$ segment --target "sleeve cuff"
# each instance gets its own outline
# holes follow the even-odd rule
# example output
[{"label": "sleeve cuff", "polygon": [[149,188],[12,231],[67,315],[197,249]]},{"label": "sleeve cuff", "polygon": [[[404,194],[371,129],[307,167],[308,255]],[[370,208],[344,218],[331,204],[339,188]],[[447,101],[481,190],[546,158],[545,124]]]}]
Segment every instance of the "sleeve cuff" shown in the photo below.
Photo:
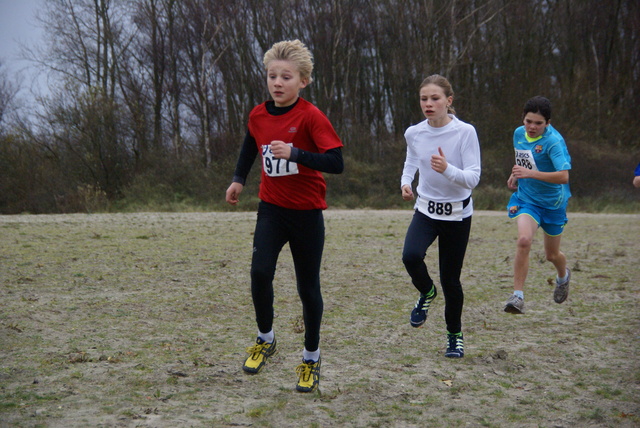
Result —
[{"label": "sleeve cuff", "polygon": [[290,156],[289,161],[294,162],[298,162],[298,159],[300,155],[300,149],[296,147],[292,147]]}]

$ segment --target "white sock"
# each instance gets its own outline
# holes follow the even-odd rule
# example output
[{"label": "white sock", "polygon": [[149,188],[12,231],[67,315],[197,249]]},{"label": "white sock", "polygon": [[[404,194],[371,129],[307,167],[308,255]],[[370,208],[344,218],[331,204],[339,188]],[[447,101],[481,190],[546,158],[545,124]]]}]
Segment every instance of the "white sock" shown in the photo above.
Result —
[{"label": "white sock", "polygon": [[309,351],[305,348],[303,351],[303,359],[308,361],[309,360],[316,362],[319,360],[320,356],[320,351],[319,347],[316,351],[311,352]]},{"label": "white sock", "polygon": [[524,294],[522,290],[514,290],[514,293],[512,293],[522,299],[524,299]]},{"label": "white sock", "polygon": [[568,274],[565,274],[565,276],[563,278],[557,277],[556,281],[559,285],[560,284],[566,281],[568,277]]},{"label": "white sock", "polygon": [[266,333],[258,332],[258,337],[267,343],[273,343],[275,336],[273,329],[270,332]]}]

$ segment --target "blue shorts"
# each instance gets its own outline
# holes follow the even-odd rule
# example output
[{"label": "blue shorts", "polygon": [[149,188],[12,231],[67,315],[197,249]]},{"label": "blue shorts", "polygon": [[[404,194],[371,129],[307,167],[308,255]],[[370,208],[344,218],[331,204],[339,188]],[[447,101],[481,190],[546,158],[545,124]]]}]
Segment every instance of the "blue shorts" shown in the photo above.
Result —
[{"label": "blue shorts", "polygon": [[515,192],[511,197],[507,207],[509,218],[516,218],[523,214],[530,215],[548,236],[556,236],[561,235],[568,220],[566,213],[566,205],[558,209],[546,209],[532,204],[522,203],[518,198]]}]

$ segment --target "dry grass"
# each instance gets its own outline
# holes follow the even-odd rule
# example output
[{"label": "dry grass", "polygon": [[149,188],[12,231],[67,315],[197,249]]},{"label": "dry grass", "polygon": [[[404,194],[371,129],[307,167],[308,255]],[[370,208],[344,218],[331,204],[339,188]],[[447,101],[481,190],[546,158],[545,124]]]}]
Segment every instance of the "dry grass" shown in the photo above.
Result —
[{"label": "dry grass", "polygon": [[[540,238],[535,244],[526,294],[528,312],[522,316],[505,315],[501,308],[510,292],[515,226],[503,213],[477,212],[462,280],[466,295],[463,323],[467,356],[455,361],[444,358],[443,300],[438,296],[424,328],[412,329],[407,317],[416,297],[399,258],[411,211],[330,211],[326,213],[327,237],[322,275],[325,312],[321,342],[323,365],[320,391],[313,394],[296,394],[294,369],[301,356],[300,310],[290,253],[282,252],[276,277],[276,329],[280,351],[259,376],[244,375],[241,368],[245,348],[253,342],[256,329],[247,281],[255,213],[131,214],[0,216],[0,358],[0,426],[36,427],[101,426],[285,426],[395,426],[636,426],[640,424],[639,293],[640,215],[571,215],[563,245],[574,273],[570,299],[560,306],[552,302],[553,267],[545,261]],[[427,254],[431,271],[437,274],[437,247]]]}]

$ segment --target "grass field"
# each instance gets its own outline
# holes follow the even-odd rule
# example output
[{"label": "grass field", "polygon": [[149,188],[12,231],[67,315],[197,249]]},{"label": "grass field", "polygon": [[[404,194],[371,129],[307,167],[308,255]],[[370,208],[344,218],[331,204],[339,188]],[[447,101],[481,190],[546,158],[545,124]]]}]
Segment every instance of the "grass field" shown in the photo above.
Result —
[{"label": "grass field", "polygon": [[[323,359],[320,390],[313,394],[296,393],[294,369],[301,357],[303,331],[291,257],[287,248],[281,255],[276,276],[275,328],[280,351],[257,377],[244,374],[240,366],[256,334],[248,277],[255,213],[105,214],[84,215],[0,216],[0,427],[220,427],[243,426],[266,427],[481,427],[640,427],[640,215],[596,215],[571,213],[562,244],[573,273],[569,299],[560,306],[552,300],[554,269],[544,258],[541,231],[534,244],[526,294],[527,313],[518,317],[501,311],[511,291],[512,260],[515,247],[515,225],[501,212],[476,212],[462,280],[466,298],[463,319],[466,356],[460,360],[444,359],[445,331],[441,293],[432,306],[427,324],[418,330],[410,327],[407,318],[417,296],[401,262],[401,250],[411,211],[329,210],[325,212],[327,232],[322,278],[325,307],[321,344]],[[426,256],[430,270],[437,278],[437,249],[435,245]]]}]

